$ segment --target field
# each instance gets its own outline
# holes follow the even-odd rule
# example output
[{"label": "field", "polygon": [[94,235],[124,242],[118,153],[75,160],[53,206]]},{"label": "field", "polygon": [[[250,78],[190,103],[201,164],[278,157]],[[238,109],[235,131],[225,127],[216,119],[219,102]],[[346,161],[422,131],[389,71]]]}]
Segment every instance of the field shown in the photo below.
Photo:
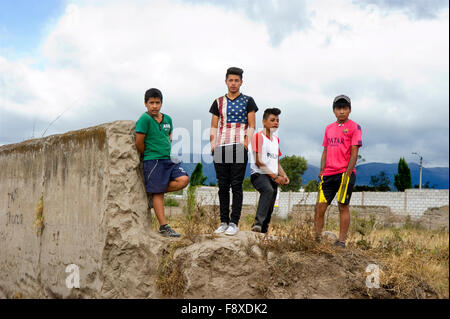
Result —
[{"label": "field", "polygon": [[[312,220],[298,215],[291,216],[286,220],[272,218],[268,236],[258,236],[241,249],[251,258],[261,253],[263,262],[267,267],[264,277],[270,278],[258,284],[259,297],[276,298],[352,298],[417,298],[422,299],[449,298],[449,230],[432,231],[423,229],[417,224],[410,222],[401,227],[381,227],[374,216],[364,219],[352,212],[351,224],[346,249],[337,248],[325,240],[320,243],[315,242]],[[184,236],[173,249],[197,244],[206,238],[213,239],[218,237],[212,233],[219,223],[218,209],[207,209],[191,202],[190,208],[185,205],[183,214],[170,216],[168,222]],[[160,288],[178,287],[178,291],[167,289],[165,296],[187,295],[183,294],[183,263],[175,259],[165,260],[166,266],[177,264],[177,276],[168,276],[166,267],[159,281]],[[366,276],[365,267],[370,262],[379,265],[379,281],[380,289],[368,289],[361,283]],[[250,213],[242,216],[239,226],[242,233],[250,230],[255,215]],[[338,235],[338,221],[328,220],[325,229]],[[315,284],[311,278],[320,279],[321,284]],[[156,230],[158,224],[155,219],[151,226]],[[348,291],[343,295],[338,289]],[[281,291],[280,285],[284,290],[277,295],[276,291]],[[303,294],[294,291],[303,290]],[[236,267],[241,267],[236,260]],[[170,277],[172,282],[165,282]],[[187,296],[202,297],[192,294]],[[277,263],[269,262],[271,258]]]}]

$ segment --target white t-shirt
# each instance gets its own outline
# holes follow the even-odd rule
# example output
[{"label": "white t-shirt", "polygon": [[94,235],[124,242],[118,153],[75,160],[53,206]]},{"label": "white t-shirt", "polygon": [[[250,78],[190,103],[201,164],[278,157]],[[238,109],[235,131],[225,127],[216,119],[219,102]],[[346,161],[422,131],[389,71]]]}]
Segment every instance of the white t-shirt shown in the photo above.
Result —
[{"label": "white t-shirt", "polygon": [[262,154],[262,159],[261,160],[273,173],[278,175],[278,158],[282,155],[280,151],[279,144],[279,138],[273,135],[271,141],[265,134],[263,130],[253,135],[251,143],[249,146],[249,159],[251,171],[251,174],[258,173],[265,174],[256,164],[255,157],[254,159],[253,151],[255,151]]}]

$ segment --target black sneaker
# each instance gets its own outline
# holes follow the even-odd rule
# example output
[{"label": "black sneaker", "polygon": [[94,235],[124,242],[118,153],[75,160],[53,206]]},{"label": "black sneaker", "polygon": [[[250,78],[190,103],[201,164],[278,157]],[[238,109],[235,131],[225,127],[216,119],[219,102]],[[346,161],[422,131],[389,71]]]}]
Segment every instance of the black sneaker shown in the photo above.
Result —
[{"label": "black sneaker", "polygon": [[159,231],[160,234],[166,237],[180,237],[181,235],[175,231],[167,224],[166,225],[160,226]]},{"label": "black sneaker", "polygon": [[261,233],[262,231],[262,227],[258,225],[253,225],[251,229],[251,231],[256,232],[257,232]]},{"label": "black sneaker", "polygon": [[344,248],[346,247],[345,242],[339,241],[339,240],[335,242],[334,245],[335,246]]}]

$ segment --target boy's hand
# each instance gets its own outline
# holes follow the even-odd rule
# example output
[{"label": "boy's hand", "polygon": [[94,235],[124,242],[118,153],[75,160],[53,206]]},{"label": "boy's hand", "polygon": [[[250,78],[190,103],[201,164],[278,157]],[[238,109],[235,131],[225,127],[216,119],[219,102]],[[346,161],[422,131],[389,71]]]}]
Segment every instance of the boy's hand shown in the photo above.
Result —
[{"label": "boy's hand", "polygon": [[350,170],[348,168],[346,172],[349,178],[350,178],[353,171],[353,169]]},{"label": "boy's hand", "polygon": [[279,176],[277,176],[272,180],[276,183],[280,185],[284,185],[284,179],[283,177],[278,175]]},{"label": "boy's hand", "polygon": [[284,176],[284,184],[282,185],[286,185],[290,183],[290,181],[288,177],[286,176]]},{"label": "boy's hand", "polygon": [[318,173],[318,177],[320,180],[323,174],[324,170],[320,170],[319,175]]}]

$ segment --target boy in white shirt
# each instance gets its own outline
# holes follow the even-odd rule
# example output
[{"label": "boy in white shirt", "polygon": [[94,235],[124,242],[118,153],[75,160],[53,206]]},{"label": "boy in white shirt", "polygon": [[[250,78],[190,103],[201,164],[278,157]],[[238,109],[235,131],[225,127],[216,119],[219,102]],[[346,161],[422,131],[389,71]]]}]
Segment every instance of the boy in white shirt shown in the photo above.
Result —
[{"label": "boy in white shirt", "polygon": [[251,173],[251,181],[256,190],[260,193],[259,201],[254,223],[251,230],[255,232],[267,233],[277,194],[278,185],[285,185],[289,183],[289,179],[283,169],[278,160],[281,155],[278,138],[272,134],[279,128],[279,114],[282,112],[277,108],[269,108],[264,111],[262,123],[263,123],[264,129],[253,136],[249,149]]}]

